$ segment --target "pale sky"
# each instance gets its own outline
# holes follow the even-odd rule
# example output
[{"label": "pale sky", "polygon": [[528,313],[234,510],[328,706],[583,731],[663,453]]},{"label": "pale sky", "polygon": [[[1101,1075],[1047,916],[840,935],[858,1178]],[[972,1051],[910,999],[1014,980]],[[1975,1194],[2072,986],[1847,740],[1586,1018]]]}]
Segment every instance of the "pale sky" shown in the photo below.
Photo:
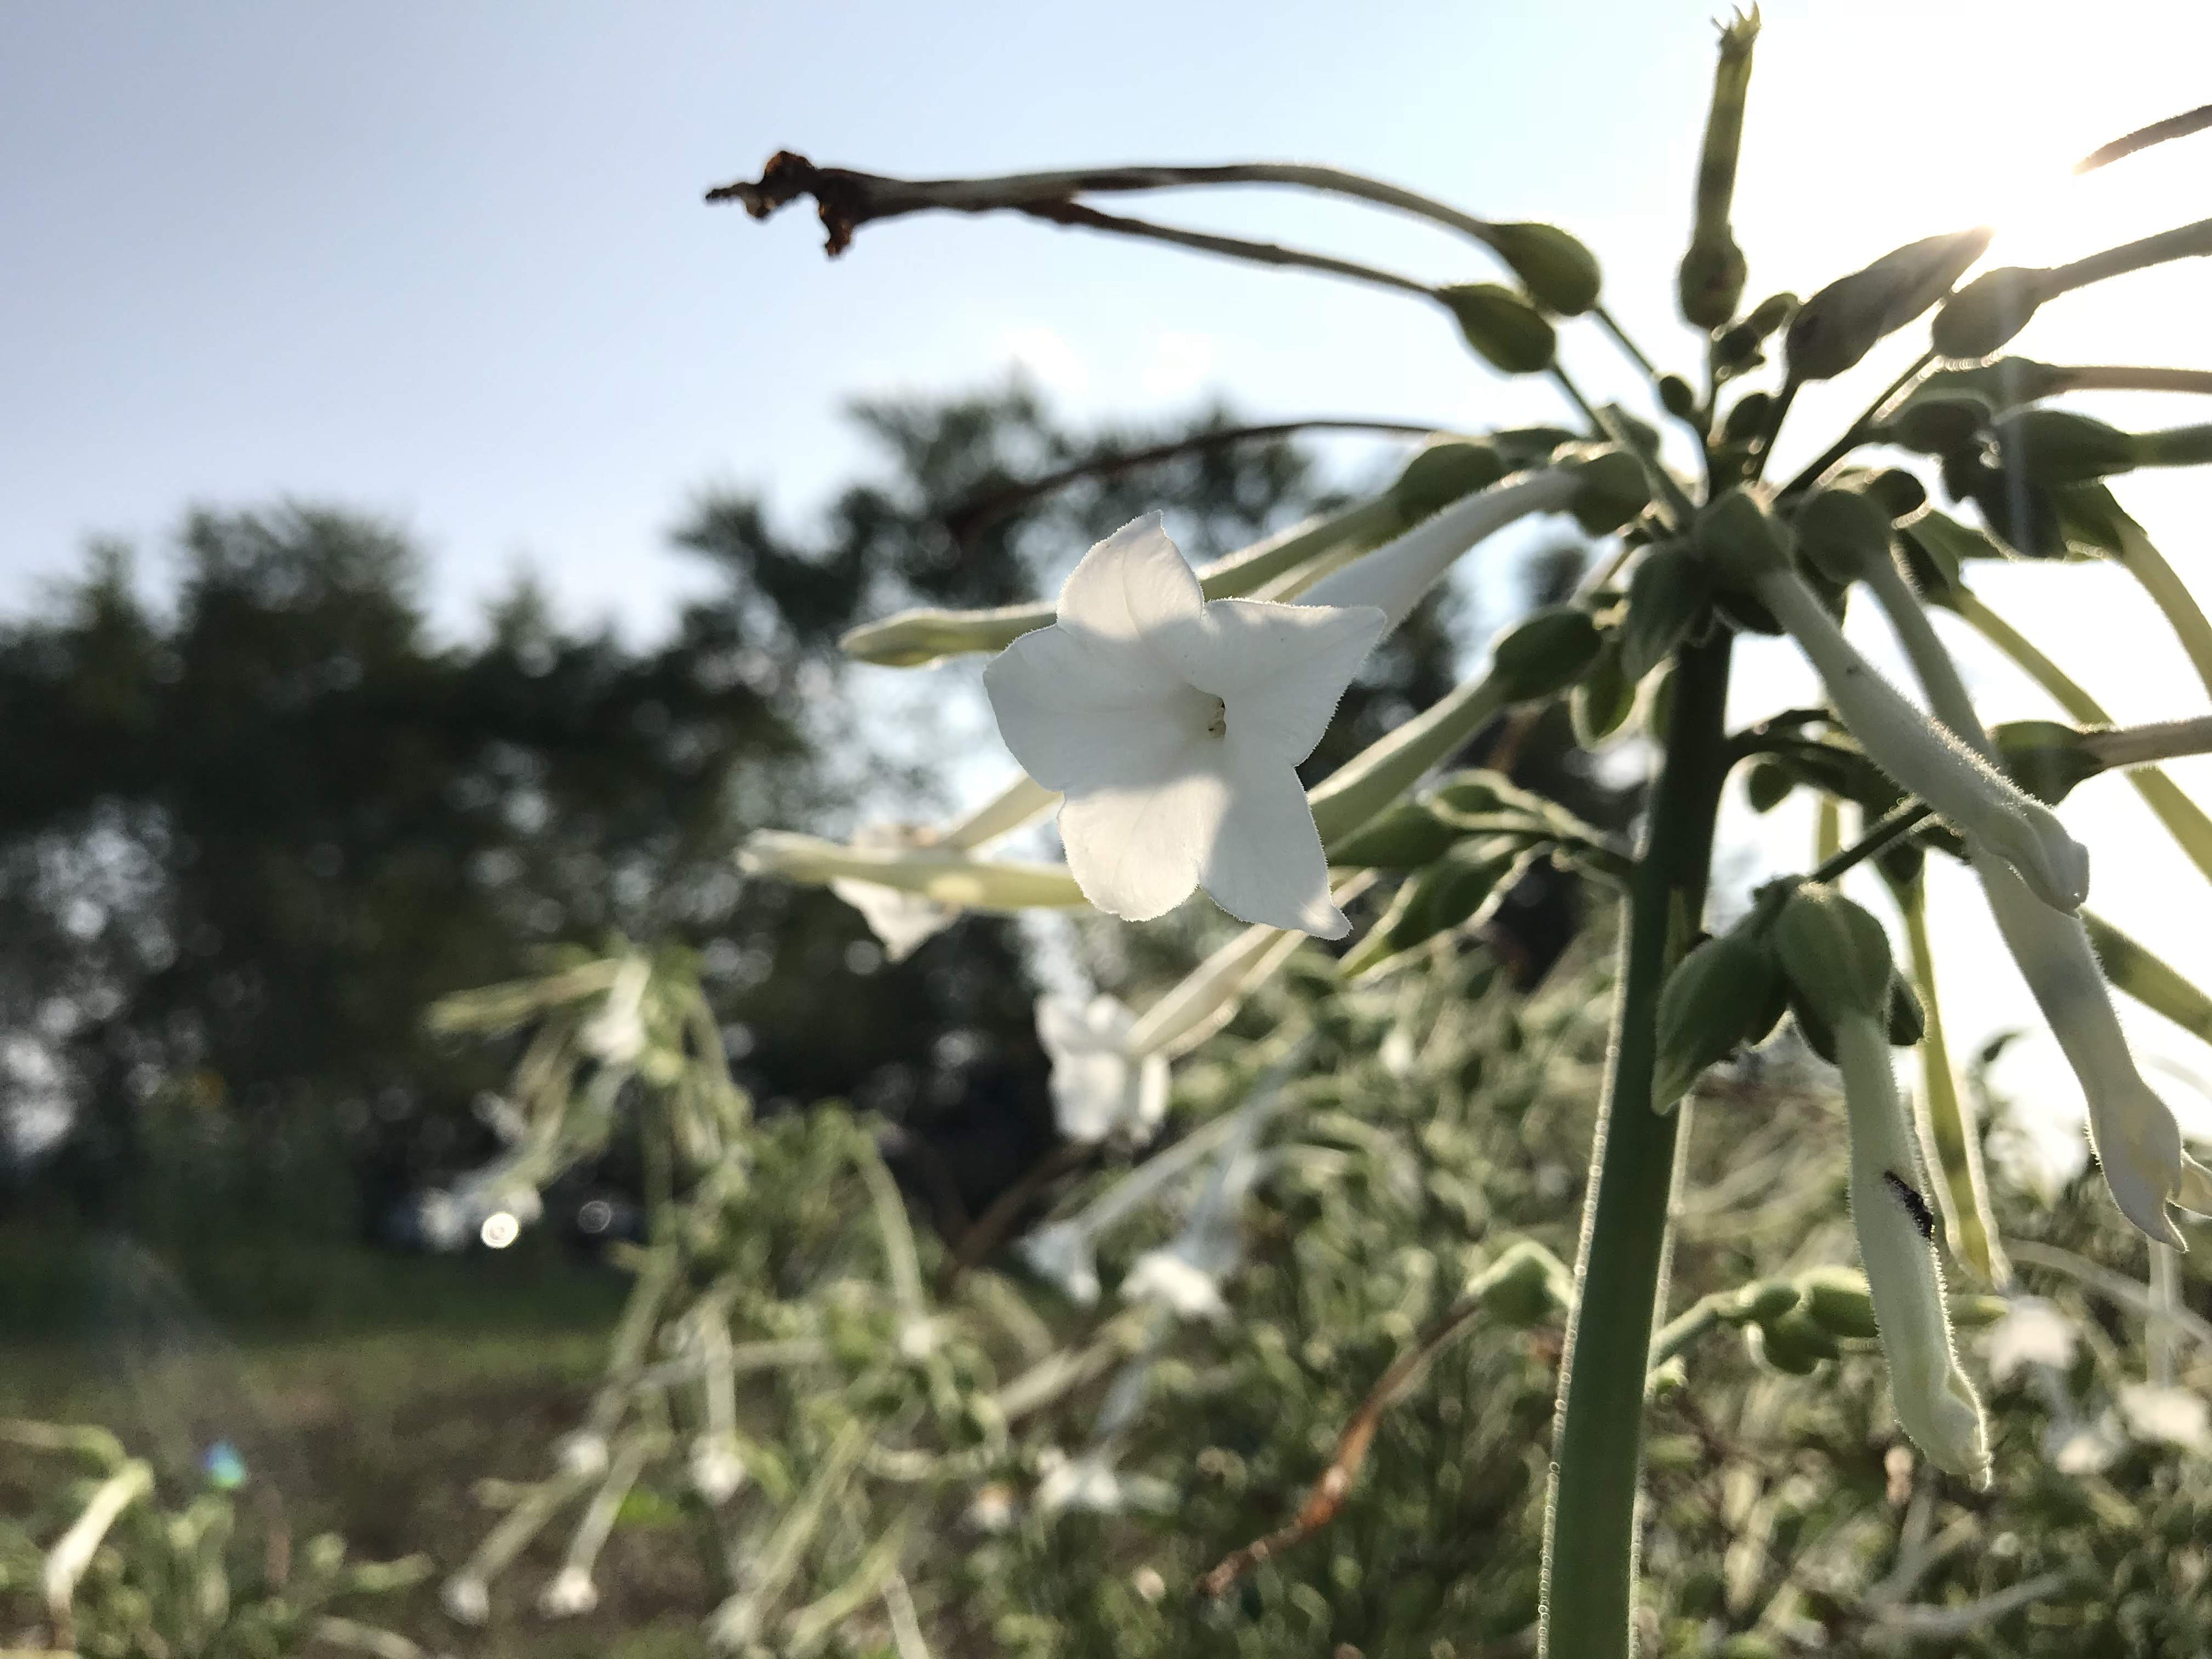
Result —
[{"label": "pale sky", "polygon": [[[1429,307],[1323,278],[1263,272],[1008,220],[921,219],[869,228],[833,264],[803,207],[763,228],[698,196],[788,147],[823,162],[912,173],[1000,171],[1093,161],[1310,158],[1378,174],[1497,218],[1549,218],[1583,236],[1607,266],[1609,304],[1666,365],[1695,362],[1670,301],[1711,66],[1711,7],[1695,3],[1085,6],[466,3],[350,8],[202,1],[188,8],[14,5],[0,10],[0,609],[17,610],[97,532],[157,547],[188,502],[247,506],[290,494],[392,514],[429,549],[441,624],[459,631],[522,563],[544,576],[568,614],[649,635],[696,574],[665,542],[692,492],[713,480],[759,486],[797,523],[857,459],[837,411],[851,395],[976,386],[1021,365],[1079,412],[1143,413],[1218,389],[1259,417],[1330,412],[1483,425],[1558,416],[1547,386],[1491,376]],[[2205,14],[2195,4],[1881,5],[1785,0],[1765,8],[1736,214],[1754,293],[1810,289],[1903,240],[1997,216],[1997,264],[2063,258],[2204,214],[2212,135],[2067,185],[2064,163],[2120,131],[2212,99]],[[2075,568],[1994,571],[1981,586],[2125,720],[2201,713],[2207,697],[2154,616],[2114,571]],[[2212,898],[2115,778],[2087,786],[2065,815],[2098,851],[2096,906],[2211,981]],[[2054,304],[2018,343],[2051,362],[2212,363],[2207,267],[2195,263]],[[1277,192],[1243,191],[1148,204],[1160,216],[1324,247],[1437,280],[1492,276],[1476,251],[1413,222]],[[2033,1020],[1964,884],[1942,884],[1948,995],[1968,1035]],[[2122,497],[2209,599],[2196,474],[2123,483]],[[1780,462],[1809,453],[1917,347],[1901,338],[1844,383],[1801,399]],[[1780,650],[1754,647],[1739,687],[1746,719],[1802,694]],[[2007,1081],[2063,1112],[2072,1087],[2047,1040],[2022,1045]],[[2053,712],[1984,652],[1969,657],[1995,720]],[[1565,331],[1565,358],[1595,389],[1637,392],[1586,325]],[[2174,425],[2208,416],[2181,399],[2106,403],[2123,423]],[[2211,1074],[2212,1055],[2146,1018],[2143,1042]],[[2178,771],[2212,798],[2212,766]]]}]

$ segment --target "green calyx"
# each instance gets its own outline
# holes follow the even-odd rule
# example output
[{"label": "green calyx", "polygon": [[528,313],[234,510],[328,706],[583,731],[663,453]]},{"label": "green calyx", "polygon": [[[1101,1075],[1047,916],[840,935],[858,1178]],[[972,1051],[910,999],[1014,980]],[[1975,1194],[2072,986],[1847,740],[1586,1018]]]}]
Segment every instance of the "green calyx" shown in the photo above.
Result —
[{"label": "green calyx", "polygon": [[1789,372],[1795,380],[1811,381],[1835,378],[1856,366],[1881,339],[1911,322],[1937,303],[1985,250],[1993,233],[1985,228],[1927,238],[1897,249],[1860,270],[1831,283],[1804,302],[1792,320],[1785,341]]},{"label": "green calyx", "polygon": [[1827,885],[1799,884],[1780,907],[1771,932],[1772,947],[1795,994],[1815,1019],[1831,1031],[1850,1019],[1871,1019],[1887,1029],[1891,1016],[1893,968],[1887,933],[1873,915]]},{"label": "green calyx", "polygon": [[1451,312],[1468,346],[1493,367],[1508,374],[1534,374],[1550,368],[1555,358],[1556,336],[1552,323],[1528,301],[1509,289],[1496,283],[1468,283],[1436,289],[1436,298]]},{"label": "green calyx", "polygon": [[1753,588],[1761,577],[1788,567],[1790,550],[1787,533],[1759,497],[1741,484],[1732,488],[1699,511],[1693,530],[1692,544],[1715,578],[1727,586],[1741,589]]},{"label": "green calyx", "polygon": [[1689,545],[1677,542],[1654,548],[1642,557],[1630,578],[1626,617],[1620,630],[1622,672],[1632,684],[1638,682],[1668,656],[1697,624],[1711,599],[1711,580],[1706,563]]},{"label": "green calyx", "polygon": [[1430,441],[1412,456],[1389,489],[1390,498],[1402,522],[1408,529],[1469,495],[1490,487],[1505,476],[1509,466],[1494,445],[1480,440],[1442,436]]},{"label": "green calyx", "polygon": [[1595,536],[1607,535],[1635,520],[1650,502],[1650,484],[1644,466],[1635,456],[1617,447],[1599,447],[1564,464],[1575,477],[1578,488],[1568,508],[1586,533]]},{"label": "green calyx", "polygon": [[1729,932],[1700,942],[1673,970],[1662,988],[1657,1012],[1657,1056],[1651,1097],[1654,1109],[1670,1111],[1705,1070],[1743,1047],[1757,1043],[1771,1032],[1784,1011],[1785,988],[1780,966],[1765,936],[1767,917],[1761,908]]},{"label": "green calyx", "polygon": [[1576,682],[1595,658],[1601,644],[1599,629],[1587,611],[1577,606],[1561,605],[1536,611],[1494,643],[1492,672],[1510,702],[1529,701],[1558,694]]},{"label": "green calyx", "polygon": [[2015,469],[2029,483],[2044,488],[2056,488],[2131,470],[2137,463],[2136,438],[2106,423],[2068,410],[2031,407],[2009,415],[1996,424],[2007,469]]},{"label": "green calyx", "polygon": [[1932,341],[1937,354],[1947,358],[1978,360],[1997,352],[2025,327],[2042,302],[2051,296],[2050,272],[2038,268],[2006,267],[1985,272],[1947,300],[1932,324]]},{"label": "green calyx", "polygon": [[1601,287],[1601,275],[1596,258],[1578,239],[1553,225],[1534,222],[1492,224],[1486,243],[1513,271],[1535,304],[1558,315],[1574,316],[1588,313],[1596,303]]},{"label": "green calyx", "polygon": [[1816,490],[1800,503],[1792,519],[1798,552],[1828,580],[1845,586],[1862,578],[1873,560],[1887,558],[1890,550],[1891,514],[1861,491],[1845,487]]}]

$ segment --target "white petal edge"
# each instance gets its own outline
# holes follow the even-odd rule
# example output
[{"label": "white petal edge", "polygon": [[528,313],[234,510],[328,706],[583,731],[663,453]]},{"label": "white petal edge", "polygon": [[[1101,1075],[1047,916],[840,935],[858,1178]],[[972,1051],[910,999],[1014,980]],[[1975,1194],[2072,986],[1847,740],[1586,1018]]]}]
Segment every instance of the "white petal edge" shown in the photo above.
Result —
[{"label": "white petal edge", "polygon": [[1231,797],[1228,782],[1219,771],[1199,764],[1226,746],[1209,743],[1182,775],[1150,787],[1068,792],[1057,820],[1071,871],[1085,897],[1100,910],[1132,921],[1152,921],[1174,908],[1189,896],[1218,842]]},{"label": "white petal edge", "polygon": [[1327,860],[1304,789],[1289,762],[1243,741],[1233,729],[1224,745],[1230,768],[1229,805],[1200,878],[1206,891],[1224,910],[1246,922],[1299,931],[1325,939],[1342,938],[1349,930],[1348,921],[1330,898]]}]

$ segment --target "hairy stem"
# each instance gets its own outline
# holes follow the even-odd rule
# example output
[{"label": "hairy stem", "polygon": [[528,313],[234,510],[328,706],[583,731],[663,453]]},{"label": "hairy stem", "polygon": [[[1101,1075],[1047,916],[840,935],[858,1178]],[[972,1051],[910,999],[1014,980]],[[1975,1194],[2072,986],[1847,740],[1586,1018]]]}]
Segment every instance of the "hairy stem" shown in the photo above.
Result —
[{"label": "hairy stem", "polygon": [[2182,580],[2134,520],[2123,514],[2119,520],[2120,561],[2167,620],[2208,692],[2212,694],[2212,626]]},{"label": "hairy stem", "polygon": [[1585,1206],[1575,1310],[1563,1365],[1547,1531],[1542,1651],[1556,1659],[1625,1659],[1631,1649],[1644,1383],[1662,1282],[1678,1117],[1650,1110],[1658,996],[1672,960],[1686,945],[1703,910],[1716,812],[1727,763],[1723,716],[1733,637],[1725,634],[1678,652],[1665,755],[1632,894],[1607,1085],[1595,1140],[1592,1182]]}]

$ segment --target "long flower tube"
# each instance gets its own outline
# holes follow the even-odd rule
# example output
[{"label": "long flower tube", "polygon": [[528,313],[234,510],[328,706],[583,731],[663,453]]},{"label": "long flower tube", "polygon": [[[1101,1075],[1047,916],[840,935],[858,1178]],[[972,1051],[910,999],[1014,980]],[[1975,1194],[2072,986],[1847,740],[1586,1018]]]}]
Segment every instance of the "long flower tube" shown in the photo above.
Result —
[{"label": "long flower tube", "polygon": [[847,878],[914,893],[947,905],[996,911],[1083,907],[1086,902],[1066,866],[1025,862],[987,860],[939,849],[873,850],[848,847],[819,837],[784,831],[757,831],[748,838],[738,858],[744,872],[815,884]]},{"label": "long flower tube", "polygon": [[1844,1084],[1850,1131],[1849,1185],[1851,1212],[1897,1415],[1906,1433],[1933,1461],[1980,1486],[1989,1479],[1989,1454],[1979,1402],[1957,1358],[1925,1193],[1927,1183],[1918,1142],[1896,1085],[1886,1023],[1894,973],[1886,932],[1873,916],[1829,887],[1808,884],[1793,892],[1774,922],[1771,935],[1778,960],[1802,1001],[1830,1030]]},{"label": "long flower tube", "polygon": [[1777,563],[1756,576],[1753,591],[1806,653],[1826,686],[1840,717],[1875,763],[1905,789],[1920,797],[1976,845],[1987,848],[2015,870],[2045,904],[2069,912],[2077,909],[2088,893],[2088,857],[2048,809],[2023,793],[1984,758],[1911,705],[1855,648],[1805,580],[1785,564]]},{"label": "long flower tube", "polygon": [[1436,514],[1404,536],[1350,562],[1299,594],[1295,603],[1315,605],[1373,605],[1384,611],[1388,631],[1396,629],[1463,555],[1484,540],[1524,517],[1567,507],[1580,489],[1580,481],[1566,468],[1549,468],[1473,495]]},{"label": "long flower tube", "polygon": [[[2212,1176],[2186,1154],[2172,1114],[2142,1078],[2126,1042],[2085,926],[2079,916],[2056,911],[2027,890],[2014,870],[1978,847],[1970,847],[1976,871],[2001,933],[2081,1084],[2088,1109],[2091,1137],[2114,1200],[2134,1224],[2154,1240],[2179,1247],[2184,1243],[2166,1210],[2171,1202],[2196,1211],[2212,1205]],[[1960,738],[1986,756],[1995,752],[1959,674],[1907,579],[1893,561],[1869,560],[1869,583],[1893,626],[1939,719]]]}]

